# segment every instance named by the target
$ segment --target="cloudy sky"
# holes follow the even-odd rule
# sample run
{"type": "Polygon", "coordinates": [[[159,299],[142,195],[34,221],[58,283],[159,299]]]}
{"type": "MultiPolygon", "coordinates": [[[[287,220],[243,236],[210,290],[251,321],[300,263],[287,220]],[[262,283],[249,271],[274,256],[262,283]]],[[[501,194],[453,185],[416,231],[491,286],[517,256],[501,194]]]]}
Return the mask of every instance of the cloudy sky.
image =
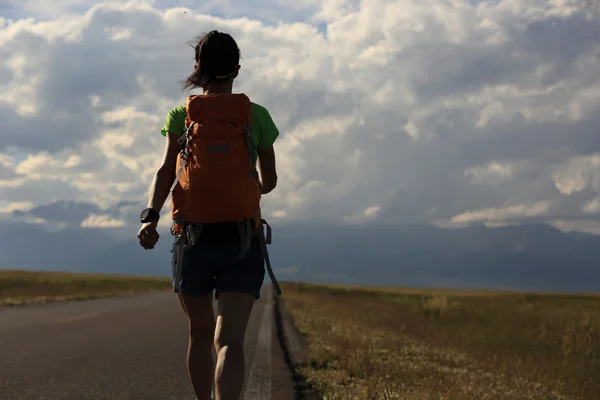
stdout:
{"type": "Polygon", "coordinates": [[[589,0],[504,0],[500,1],[452,0],[248,0],[176,1],[0,0],[0,221],[22,220],[54,228],[134,226],[146,201],[148,186],[162,156],[164,140],[159,131],[169,110],[185,101],[179,83],[193,68],[193,51],[186,43],[200,33],[215,29],[232,33],[242,50],[242,71],[234,87],[268,109],[281,132],[276,148],[280,180],[278,188],[264,198],[264,213],[271,221],[322,220],[351,223],[402,223],[431,222],[445,227],[482,223],[492,226],[544,220],[562,229],[600,233],[600,8],[589,0]]]}

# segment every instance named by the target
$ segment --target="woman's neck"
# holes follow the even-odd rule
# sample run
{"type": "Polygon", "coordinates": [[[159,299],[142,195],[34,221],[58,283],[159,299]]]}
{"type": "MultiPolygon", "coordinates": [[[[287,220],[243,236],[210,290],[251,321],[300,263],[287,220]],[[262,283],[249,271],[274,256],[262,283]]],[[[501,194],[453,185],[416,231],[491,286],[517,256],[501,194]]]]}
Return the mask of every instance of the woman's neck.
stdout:
{"type": "Polygon", "coordinates": [[[209,85],[208,87],[204,88],[203,93],[204,95],[217,94],[231,94],[232,92],[232,85],[230,84],[220,84],[218,85],[209,85]]]}

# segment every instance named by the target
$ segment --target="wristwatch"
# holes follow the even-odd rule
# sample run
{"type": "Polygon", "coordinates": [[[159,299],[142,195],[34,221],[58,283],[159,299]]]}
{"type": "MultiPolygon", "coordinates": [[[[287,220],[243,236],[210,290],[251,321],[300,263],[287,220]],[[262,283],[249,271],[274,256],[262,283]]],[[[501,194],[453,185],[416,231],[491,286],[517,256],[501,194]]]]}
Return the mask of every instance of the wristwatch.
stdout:
{"type": "Polygon", "coordinates": [[[158,222],[160,218],[160,213],[155,210],[151,208],[147,208],[142,211],[142,212],[140,216],[140,221],[143,225],[143,223],[152,222],[158,222]]]}

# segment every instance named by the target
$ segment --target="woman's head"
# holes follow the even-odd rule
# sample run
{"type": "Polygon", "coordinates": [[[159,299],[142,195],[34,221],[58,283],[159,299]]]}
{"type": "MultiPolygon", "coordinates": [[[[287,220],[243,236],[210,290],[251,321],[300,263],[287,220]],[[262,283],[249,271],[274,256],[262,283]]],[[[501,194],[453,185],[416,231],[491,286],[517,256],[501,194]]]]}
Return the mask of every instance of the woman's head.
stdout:
{"type": "Polygon", "coordinates": [[[235,40],[228,34],[214,30],[197,38],[197,42],[195,46],[195,71],[184,81],[183,88],[188,89],[201,88],[206,89],[209,85],[220,84],[231,84],[233,80],[237,75],[239,70],[240,51],[235,40]]]}

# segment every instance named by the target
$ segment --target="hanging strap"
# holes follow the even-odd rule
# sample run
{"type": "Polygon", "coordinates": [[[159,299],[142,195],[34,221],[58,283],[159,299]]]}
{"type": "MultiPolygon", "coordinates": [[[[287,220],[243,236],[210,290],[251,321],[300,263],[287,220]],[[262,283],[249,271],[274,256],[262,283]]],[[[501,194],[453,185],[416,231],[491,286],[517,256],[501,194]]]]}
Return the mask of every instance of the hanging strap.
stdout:
{"type": "Polygon", "coordinates": [[[262,225],[266,227],[267,231],[265,239],[265,243],[269,245],[272,243],[272,232],[271,227],[266,220],[262,219],[261,220],[262,225]]]}
{"type": "Polygon", "coordinates": [[[198,223],[186,224],[183,230],[178,234],[174,244],[175,260],[174,267],[174,287],[176,292],[180,291],[182,280],[182,274],[184,255],[185,251],[190,247],[196,244],[202,232],[203,225],[198,223]]]}
{"type": "Polygon", "coordinates": [[[282,294],[280,287],[272,269],[268,252],[267,244],[271,244],[271,228],[269,224],[264,220],[262,220],[262,224],[257,233],[259,237],[262,252],[268,274],[275,290],[276,295],[279,296],[282,294]],[[267,229],[267,233],[266,238],[264,233],[263,224],[267,229]]]}
{"type": "Polygon", "coordinates": [[[174,279],[173,284],[175,292],[179,292],[181,288],[183,262],[187,236],[184,234],[180,234],[177,238],[174,244],[174,250],[173,248],[175,258],[174,273],[174,279]]]}
{"type": "Polygon", "coordinates": [[[178,183],[189,154],[189,148],[188,144],[189,144],[190,133],[196,123],[193,121],[187,129],[184,135],[181,136],[178,140],[178,142],[182,148],[180,152],[181,161],[173,183],[170,189],[171,196],[174,189],[178,183]]]}
{"type": "Polygon", "coordinates": [[[202,234],[203,226],[201,223],[188,223],[186,226],[185,230],[187,237],[187,247],[195,245],[202,234]]]}
{"type": "Polygon", "coordinates": [[[251,244],[252,234],[252,220],[248,219],[238,221],[238,227],[240,242],[240,248],[239,259],[245,258],[246,254],[249,249],[251,244]]]}

